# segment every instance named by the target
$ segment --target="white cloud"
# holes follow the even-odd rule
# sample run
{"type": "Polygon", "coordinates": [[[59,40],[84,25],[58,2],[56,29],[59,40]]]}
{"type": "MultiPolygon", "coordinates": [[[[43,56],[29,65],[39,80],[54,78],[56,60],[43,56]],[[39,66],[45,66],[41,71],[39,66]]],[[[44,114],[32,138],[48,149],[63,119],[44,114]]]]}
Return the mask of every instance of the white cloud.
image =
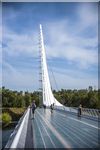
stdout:
{"type": "Polygon", "coordinates": [[[23,34],[18,33],[14,32],[13,32],[5,27],[3,27],[3,40],[4,44],[7,44],[5,45],[7,46],[3,47],[3,51],[4,51],[9,55],[13,56],[28,55],[37,55],[37,51],[38,47],[37,42],[37,34],[34,32],[33,31],[30,35],[29,33],[23,34]]]}
{"type": "MultiPolygon", "coordinates": [[[[62,87],[66,89],[80,89],[84,88],[84,89],[88,88],[89,85],[96,86],[97,89],[98,83],[98,79],[96,78],[81,78],[73,77],[69,75],[66,74],[65,76],[65,74],[55,73],[55,75],[57,78],[56,77],[57,84],[59,89],[62,87]]],[[[53,83],[54,85],[54,82],[53,83]]]]}
{"type": "Polygon", "coordinates": [[[96,25],[97,27],[98,23],[98,3],[84,3],[80,5],[79,6],[77,10],[77,14],[79,15],[80,22],[81,24],[80,28],[81,26],[85,28],[92,25],[96,25]]]}
{"type": "MultiPolygon", "coordinates": [[[[39,79],[38,70],[33,69],[32,71],[30,68],[24,68],[20,70],[17,69],[13,67],[13,66],[6,62],[3,62],[3,85],[4,85],[8,88],[18,90],[30,90],[30,91],[34,90],[38,90],[40,85],[39,83],[39,79]]],[[[86,73],[83,73],[77,70],[77,71],[69,69],[66,69],[68,70],[61,68],[63,69],[57,68],[51,68],[53,69],[53,73],[56,80],[57,86],[58,87],[56,87],[53,76],[52,77],[51,73],[49,74],[51,82],[51,84],[53,88],[54,89],[58,88],[58,89],[63,88],[70,89],[68,88],[73,89],[88,88],[89,85],[98,86],[98,78],[94,78],[96,77],[92,75],[92,76],[86,73]]]]}
{"type": "MultiPolygon", "coordinates": [[[[79,67],[87,68],[92,66],[93,65],[97,65],[97,62],[98,52],[96,47],[98,46],[98,36],[97,32],[98,26],[98,6],[94,7],[93,5],[88,5],[90,4],[82,3],[84,4],[80,4],[77,10],[77,13],[78,21],[73,20],[73,24],[70,25],[70,19],[69,21],[67,17],[65,20],[61,20],[52,22],[44,23],[43,30],[45,32],[44,37],[46,45],[46,50],[48,57],[57,57],[66,58],[67,61],[72,61],[79,67]],[[91,27],[89,26],[94,27],[95,33],[96,34],[92,37],[84,37],[84,30],[87,30],[87,27],[91,27]]],[[[5,51],[10,55],[33,55],[37,56],[38,52],[38,33],[37,31],[33,31],[29,32],[30,29],[23,34],[15,33],[8,29],[4,25],[3,30],[3,34],[4,42],[6,42],[7,46],[8,47],[3,48],[3,51],[5,51]]]]}
{"type": "Polygon", "coordinates": [[[84,68],[86,67],[86,70],[89,66],[90,67],[93,65],[97,65],[98,61],[97,60],[98,56],[98,52],[96,48],[98,41],[97,37],[89,38],[87,38],[76,36],[71,35],[71,34],[72,33],[67,30],[66,32],[67,26],[67,25],[61,23],[63,22],[58,22],[56,26],[50,24],[49,26],[48,24],[48,34],[50,43],[46,43],[46,49],[48,57],[55,57],[66,58],[67,61],[72,61],[76,63],[74,64],[84,68]],[[59,28],[59,24],[63,26],[61,31],[59,28]]]}
{"type": "MultiPolygon", "coordinates": [[[[88,8],[85,4],[84,6],[80,6],[77,12],[78,17],[79,21],[74,24],[70,25],[70,21],[66,18],[66,20],[61,20],[52,22],[44,23],[43,30],[44,34],[45,44],[47,56],[49,58],[51,57],[62,58],[66,59],[67,63],[74,63],[75,68],[77,68],[76,72],[73,71],[72,68],[69,70],[65,70],[58,67],[59,69],[55,74],[56,80],[60,88],[85,88],[89,86],[90,85],[96,85],[97,87],[98,82],[98,78],[97,76],[93,76],[89,73],[90,74],[85,74],[83,70],[87,70],[95,66],[97,67],[98,61],[98,53],[97,48],[96,48],[98,44],[97,25],[98,25],[97,18],[97,10],[92,10],[92,6],[88,6],[88,8]],[[95,28],[95,33],[93,37],[89,37],[89,36],[86,37],[83,35],[85,30],[90,26],[94,28],[95,28]],[[81,72],[80,70],[81,67],[81,72]],[[74,76],[75,73],[75,78],[74,76]],[[64,83],[63,81],[64,78],[64,83]]],[[[24,33],[17,33],[12,31],[5,26],[3,26],[3,42],[7,45],[3,47],[3,51],[7,53],[9,58],[9,55],[13,57],[24,57],[24,55],[29,56],[37,57],[38,55],[38,33],[37,31],[33,31],[29,32],[30,29],[24,33]]],[[[38,78],[37,74],[38,74],[37,70],[28,68],[22,68],[20,71],[9,64],[4,62],[5,68],[3,68],[3,82],[5,86],[13,87],[14,89],[18,88],[27,90],[28,89],[38,89],[38,78]]],[[[14,17],[13,14],[12,17],[14,17]]]]}
{"type": "MultiPolygon", "coordinates": [[[[75,65],[77,65],[80,67],[85,68],[92,67],[92,65],[97,65],[98,61],[98,49],[97,51],[98,43],[98,5],[94,3],[94,5],[89,3],[82,3],[84,4],[80,4],[77,10],[77,13],[78,21],[73,20],[73,24],[70,25],[70,21],[66,19],[66,20],[61,21],[53,23],[48,24],[47,30],[50,42],[51,42],[49,45],[48,43],[46,48],[48,52],[48,58],[50,54],[51,57],[61,57],[65,58],[69,61],[71,61],[75,62],[75,65]],[[92,27],[95,30],[93,31],[88,31],[91,32],[91,33],[95,31],[94,36],[90,37],[89,35],[86,35],[85,30],[90,30],[88,29],[92,27]],[[95,4],[95,8],[94,6],[95,4]]],[[[89,32],[88,34],[90,34],[89,32]]]]}
{"type": "Polygon", "coordinates": [[[70,69],[72,68],[68,69],[62,69],[54,67],[52,68],[53,72],[53,76],[52,73],[49,72],[51,84],[53,88],[54,89],[58,88],[57,89],[63,88],[68,89],[80,89],[84,88],[84,89],[88,88],[89,85],[96,86],[97,89],[98,87],[98,72],[96,75],[92,75],[84,72],[84,73],[78,70],[73,69],[75,70],[70,69]]]}
{"type": "Polygon", "coordinates": [[[7,88],[19,90],[19,89],[22,90],[31,90],[31,91],[35,89],[37,89],[38,91],[39,86],[38,79],[38,75],[35,75],[39,73],[34,69],[32,70],[29,68],[25,68],[27,69],[23,68],[22,70],[18,70],[8,63],[7,62],[3,62],[3,86],[4,84],[7,88]]]}

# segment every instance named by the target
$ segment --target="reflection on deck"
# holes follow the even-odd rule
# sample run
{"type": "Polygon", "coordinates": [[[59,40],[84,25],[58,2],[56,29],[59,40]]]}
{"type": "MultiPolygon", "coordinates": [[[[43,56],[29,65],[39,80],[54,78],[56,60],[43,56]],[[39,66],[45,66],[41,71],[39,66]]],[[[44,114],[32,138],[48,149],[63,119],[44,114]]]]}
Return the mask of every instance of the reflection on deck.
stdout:
{"type": "Polygon", "coordinates": [[[24,121],[26,121],[28,117],[28,121],[23,123],[24,125],[24,129],[21,130],[21,133],[18,140],[17,144],[13,142],[8,142],[8,147],[14,147],[14,143],[16,146],[16,148],[61,148],[98,148],[100,139],[98,138],[100,138],[98,134],[100,130],[100,129],[98,126],[98,121],[89,119],[84,117],[76,117],[78,116],[67,112],[55,110],[54,111],[51,115],[51,113],[50,109],[43,110],[45,109],[42,108],[38,108],[35,112],[35,118],[33,119],[32,113],[29,108],[29,113],[24,121]]]}

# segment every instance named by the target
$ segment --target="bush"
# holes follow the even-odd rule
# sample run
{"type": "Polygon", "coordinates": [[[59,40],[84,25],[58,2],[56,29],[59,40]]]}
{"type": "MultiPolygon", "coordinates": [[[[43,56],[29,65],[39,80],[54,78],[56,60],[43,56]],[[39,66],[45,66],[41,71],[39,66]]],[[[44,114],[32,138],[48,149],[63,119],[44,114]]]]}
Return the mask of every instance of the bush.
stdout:
{"type": "Polygon", "coordinates": [[[11,124],[12,118],[9,114],[10,113],[3,113],[2,116],[2,123],[6,125],[8,125],[10,122],[11,124]]]}

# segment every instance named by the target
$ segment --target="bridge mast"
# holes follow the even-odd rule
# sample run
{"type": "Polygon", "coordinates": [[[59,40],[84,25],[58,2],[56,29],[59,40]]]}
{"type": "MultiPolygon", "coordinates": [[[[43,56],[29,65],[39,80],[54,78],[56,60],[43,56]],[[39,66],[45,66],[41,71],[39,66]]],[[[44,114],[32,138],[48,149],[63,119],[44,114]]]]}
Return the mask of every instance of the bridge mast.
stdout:
{"type": "Polygon", "coordinates": [[[47,66],[46,57],[44,42],[43,35],[42,26],[40,23],[40,38],[39,42],[40,54],[41,67],[41,71],[40,76],[41,76],[41,80],[40,80],[42,84],[42,89],[41,87],[42,93],[42,100],[41,104],[46,104],[44,105],[49,106],[54,103],[57,105],[61,106],[61,105],[54,97],[52,92],[49,78],[47,66]]]}
{"type": "Polygon", "coordinates": [[[42,89],[43,91],[42,80],[43,79],[42,75],[43,77],[42,72],[42,55],[41,51],[42,47],[41,42],[41,33],[39,31],[39,59],[40,57],[39,62],[39,80],[40,84],[39,91],[39,106],[42,107],[43,105],[43,94],[42,89]]]}

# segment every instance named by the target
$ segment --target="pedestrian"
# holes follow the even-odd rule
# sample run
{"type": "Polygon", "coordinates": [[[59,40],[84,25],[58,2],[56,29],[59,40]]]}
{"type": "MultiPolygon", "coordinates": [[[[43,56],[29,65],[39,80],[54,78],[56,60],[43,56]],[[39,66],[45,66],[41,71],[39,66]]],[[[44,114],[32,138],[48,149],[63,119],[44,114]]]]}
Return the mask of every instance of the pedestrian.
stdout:
{"type": "Polygon", "coordinates": [[[43,104],[44,111],[44,113],[46,109],[46,105],[44,104],[43,104]]]}
{"type": "Polygon", "coordinates": [[[54,108],[54,104],[55,103],[51,104],[50,109],[51,107],[51,113],[53,113],[54,108]]]}
{"type": "Polygon", "coordinates": [[[53,113],[53,108],[52,104],[50,105],[51,113],[53,113]]]}
{"type": "Polygon", "coordinates": [[[35,100],[32,102],[32,109],[33,117],[34,119],[34,115],[36,107],[35,100]]]}
{"type": "Polygon", "coordinates": [[[43,103],[43,108],[46,109],[46,105],[44,104],[43,103]]]}
{"type": "Polygon", "coordinates": [[[79,118],[82,114],[82,105],[80,103],[78,110],[78,116],[79,118]]]}

